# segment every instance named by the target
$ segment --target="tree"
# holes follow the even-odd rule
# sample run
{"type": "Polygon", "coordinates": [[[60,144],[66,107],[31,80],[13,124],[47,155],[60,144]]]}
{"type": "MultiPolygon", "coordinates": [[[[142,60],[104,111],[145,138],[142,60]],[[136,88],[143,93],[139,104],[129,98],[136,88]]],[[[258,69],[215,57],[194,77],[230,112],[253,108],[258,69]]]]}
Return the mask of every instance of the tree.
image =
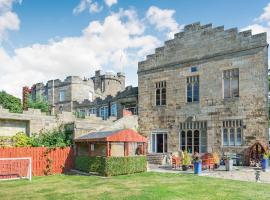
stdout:
{"type": "Polygon", "coordinates": [[[9,94],[4,91],[0,91],[0,105],[4,106],[3,107],[3,108],[8,109],[11,111],[9,112],[20,113],[22,112],[22,107],[21,100],[18,98],[9,94]]]}
{"type": "Polygon", "coordinates": [[[39,99],[38,99],[35,101],[34,101],[30,99],[29,98],[28,104],[28,108],[40,109],[43,112],[49,112],[50,107],[49,103],[41,98],[39,99]]]}

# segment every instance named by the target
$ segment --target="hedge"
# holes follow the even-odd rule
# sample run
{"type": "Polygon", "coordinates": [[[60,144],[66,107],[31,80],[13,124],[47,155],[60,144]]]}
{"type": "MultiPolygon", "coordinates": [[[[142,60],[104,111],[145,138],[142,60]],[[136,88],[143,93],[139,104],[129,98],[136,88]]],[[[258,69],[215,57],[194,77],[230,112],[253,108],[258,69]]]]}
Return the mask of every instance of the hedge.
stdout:
{"type": "Polygon", "coordinates": [[[119,157],[97,157],[81,156],[77,156],[75,165],[76,169],[86,172],[96,172],[100,174],[100,175],[109,176],[137,173],[146,171],[146,164],[147,166],[146,156],[141,156],[119,157]]]}
{"type": "Polygon", "coordinates": [[[105,161],[104,157],[97,157],[81,156],[77,156],[75,161],[75,165],[76,169],[80,170],[81,171],[89,173],[90,172],[96,172],[103,175],[105,170],[105,161]]]}

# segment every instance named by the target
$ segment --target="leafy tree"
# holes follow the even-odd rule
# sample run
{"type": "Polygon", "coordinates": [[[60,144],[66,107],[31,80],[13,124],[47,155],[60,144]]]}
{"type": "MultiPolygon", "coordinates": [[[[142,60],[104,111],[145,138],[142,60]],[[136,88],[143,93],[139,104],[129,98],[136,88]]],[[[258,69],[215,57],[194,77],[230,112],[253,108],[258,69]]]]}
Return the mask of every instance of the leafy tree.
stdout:
{"type": "Polygon", "coordinates": [[[3,108],[8,109],[11,111],[9,112],[20,113],[22,112],[22,107],[21,100],[18,98],[9,94],[4,91],[0,91],[0,105],[4,106],[3,107],[3,108]]]}
{"type": "Polygon", "coordinates": [[[35,101],[34,101],[30,99],[29,99],[28,103],[28,107],[30,108],[39,109],[43,112],[49,112],[50,105],[49,104],[49,103],[41,98],[39,99],[38,99],[35,101]]]}

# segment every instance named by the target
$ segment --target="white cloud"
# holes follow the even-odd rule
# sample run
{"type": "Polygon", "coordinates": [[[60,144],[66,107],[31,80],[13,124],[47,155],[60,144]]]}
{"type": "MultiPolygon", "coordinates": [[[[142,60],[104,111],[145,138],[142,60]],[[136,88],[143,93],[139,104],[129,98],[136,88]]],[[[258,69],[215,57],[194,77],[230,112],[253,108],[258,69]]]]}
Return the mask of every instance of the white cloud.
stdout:
{"type": "MultiPolygon", "coordinates": [[[[153,49],[161,44],[159,40],[155,37],[144,33],[144,26],[142,22],[137,16],[136,10],[122,10],[117,13],[113,13],[105,18],[104,21],[93,21],[83,30],[81,35],[76,37],[66,37],[56,40],[52,39],[46,44],[35,44],[21,48],[15,49],[13,56],[8,55],[4,49],[0,47],[0,67],[0,74],[5,74],[5,76],[0,76],[0,87],[10,93],[21,97],[21,90],[22,86],[27,85],[31,86],[34,83],[48,80],[54,78],[64,78],[69,75],[89,76],[93,75],[94,70],[101,68],[104,70],[112,70],[117,71],[121,70],[122,66],[129,69],[136,69],[138,61],[153,50],[153,49]]],[[[134,77],[128,77],[131,79],[134,77]]]]}
{"type": "Polygon", "coordinates": [[[167,36],[168,38],[172,38],[174,33],[179,32],[183,27],[177,23],[173,16],[174,16],[175,12],[175,10],[165,9],[161,9],[155,6],[151,6],[148,10],[146,14],[146,18],[149,22],[150,24],[155,26],[155,28],[159,31],[168,31],[167,36]]]}
{"type": "Polygon", "coordinates": [[[103,7],[98,5],[98,4],[99,3],[95,2],[91,4],[89,8],[89,12],[92,13],[98,13],[102,11],[103,7]]]}
{"type": "Polygon", "coordinates": [[[73,14],[77,15],[78,14],[79,14],[87,9],[88,9],[90,13],[97,13],[102,11],[103,7],[101,6],[96,2],[92,2],[92,0],[81,0],[79,4],[73,9],[73,14]]]}
{"type": "Polygon", "coordinates": [[[264,11],[259,17],[254,20],[256,21],[269,21],[270,19],[270,2],[264,9],[264,11]]]}
{"type": "Polygon", "coordinates": [[[114,4],[117,4],[117,0],[104,0],[106,5],[109,7],[110,7],[114,4]]]}
{"type": "Polygon", "coordinates": [[[23,1],[13,0],[0,0],[0,43],[7,38],[7,32],[11,30],[18,30],[20,25],[20,21],[16,13],[12,12],[12,7],[13,3],[20,3],[23,1]]]}
{"type": "Polygon", "coordinates": [[[267,34],[267,41],[270,42],[270,3],[262,10],[264,10],[262,14],[257,18],[254,19],[254,23],[245,27],[241,29],[242,31],[247,30],[252,30],[252,34],[256,34],[264,32],[268,33],[267,34]]]}

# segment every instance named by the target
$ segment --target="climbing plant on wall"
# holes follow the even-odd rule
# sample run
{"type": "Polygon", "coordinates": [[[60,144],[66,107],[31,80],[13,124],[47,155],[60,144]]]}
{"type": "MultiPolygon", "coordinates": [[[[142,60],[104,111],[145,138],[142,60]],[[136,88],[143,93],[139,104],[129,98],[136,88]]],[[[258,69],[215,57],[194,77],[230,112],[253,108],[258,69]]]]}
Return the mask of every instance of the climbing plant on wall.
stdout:
{"type": "Polygon", "coordinates": [[[4,91],[0,91],[0,105],[4,108],[10,110],[10,112],[19,113],[23,112],[22,111],[22,107],[21,100],[18,98],[9,94],[4,91]]]}

